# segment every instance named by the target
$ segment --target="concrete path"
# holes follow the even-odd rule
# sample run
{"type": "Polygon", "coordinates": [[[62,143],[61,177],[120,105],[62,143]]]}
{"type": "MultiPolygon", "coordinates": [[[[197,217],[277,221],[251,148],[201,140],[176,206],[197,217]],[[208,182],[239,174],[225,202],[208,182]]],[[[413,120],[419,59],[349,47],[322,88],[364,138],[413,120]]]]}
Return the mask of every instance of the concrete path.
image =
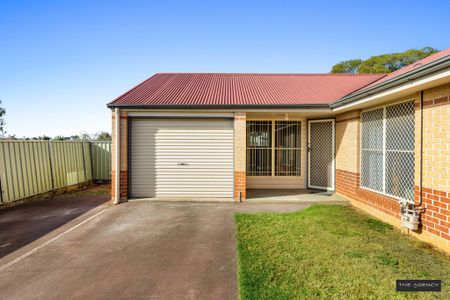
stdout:
{"type": "MultiPolygon", "coordinates": [[[[172,202],[133,201],[115,206],[111,206],[104,204],[108,197],[97,196],[96,204],[77,218],[68,219],[65,224],[44,235],[39,230],[35,240],[0,259],[0,299],[202,299],[237,299],[235,227],[233,216],[235,211],[255,212],[260,211],[292,211],[306,208],[311,203],[256,203],[236,204],[232,203],[172,202]]],[[[29,220],[19,218],[8,227],[11,231],[32,226],[39,228],[45,224],[35,220],[30,224],[29,220]]],[[[0,216],[0,224],[5,223],[3,218],[15,219],[6,211],[1,211],[0,216]]],[[[34,211],[30,208],[24,216],[33,216],[40,211],[37,206],[34,211]]],[[[3,232],[0,236],[0,245],[6,241],[3,232]]],[[[6,234],[6,239],[12,238],[6,234]]]]}

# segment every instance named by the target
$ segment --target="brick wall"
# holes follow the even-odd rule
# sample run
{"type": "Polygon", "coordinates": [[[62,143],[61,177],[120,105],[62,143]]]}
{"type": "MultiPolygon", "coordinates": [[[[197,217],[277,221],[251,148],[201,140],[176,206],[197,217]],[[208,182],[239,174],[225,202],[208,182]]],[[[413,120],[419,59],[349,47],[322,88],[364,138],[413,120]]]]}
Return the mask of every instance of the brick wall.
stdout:
{"type": "Polygon", "coordinates": [[[246,199],[246,172],[244,171],[235,171],[234,178],[234,199],[235,201],[244,200],[246,199]],[[238,198],[241,197],[240,199],[238,198]]]}
{"type": "Polygon", "coordinates": [[[360,202],[370,207],[378,210],[395,218],[400,219],[400,207],[399,202],[395,199],[391,197],[378,193],[367,190],[360,187],[360,174],[337,169],[336,172],[336,192],[351,198],[360,202]]]}
{"type": "MultiPolygon", "coordinates": [[[[423,186],[434,190],[450,192],[450,97],[450,83],[439,87],[424,91],[423,118],[423,186]]],[[[416,185],[418,185],[417,179],[420,177],[416,176],[416,185]]],[[[417,167],[416,171],[421,171],[417,167]]]]}
{"type": "Polygon", "coordinates": [[[336,192],[351,198],[373,209],[377,210],[397,219],[400,219],[400,207],[398,201],[391,197],[364,189],[360,188],[360,110],[355,110],[336,116],[336,192]]]}
{"type": "Polygon", "coordinates": [[[359,157],[360,142],[359,138],[360,122],[360,110],[355,110],[350,112],[339,115],[336,118],[336,167],[341,170],[357,173],[359,172],[359,159],[354,159],[359,157]]]}
{"type": "Polygon", "coordinates": [[[234,126],[235,134],[234,148],[235,146],[234,179],[234,200],[237,201],[246,199],[246,114],[239,112],[235,114],[234,126]],[[241,198],[239,200],[239,193],[241,198]]]}
{"type": "MultiPolygon", "coordinates": [[[[425,213],[422,214],[422,229],[447,240],[450,240],[450,222],[449,218],[450,214],[450,192],[445,192],[431,189],[427,188],[423,188],[422,193],[422,197],[423,205],[421,206],[425,208],[425,213]]],[[[419,187],[416,186],[416,201],[420,193],[419,187]]]]}
{"type": "MultiPolygon", "coordinates": [[[[450,252],[450,104],[450,83],[439,87],[424,91],[424,100],[422,112],[420,106],[420,92],[394,102],[398,102],[409,99],[414,99],[416,103],[415,183],[416,187],[415,196],[417,205],[420,195],[420,174],[422,174],[423,201],[422,206],[425,210],[422,216],[422,228],[417,232],[407,231],[411,234],[422,240],[432,243],[440,248],[450,252]],[[423,137],[422,150],[420,141],[423,137]],[[420,168],[422,158],[422,171],[420,168]],[[423,125],[423,136],[421,129],[423,125]]],[[[399,204],[396,199],[360,188],[360,173],[359,169],[360,151],[360,128],[359,111],[353,111],[336,116],[336,192],[350,199],[354,205],[379,218],[396,226],[400,226],[399,204]]]]}
{"type": "MultiPolygon", "coordinates": [[[[120,120],[120,139],[121,137],[120,146],[120,201],[123,202],[127,200],[128,192],[128,171],[127,173],[128,165],[128,128],[127,111],[121,111],[120,120]]],[[[116,143],[115,120],[115,114],[113,110],[112,117],[112,149],[111,153],[112,157],[111,190],[111,196],[113,202],[115,198],[116,167],[115,164],[116,143]]]]}
{"type": "MultiPolygon", "coordinates": [[[[125,170],[120,172],[120,196],[121,202],[123,202],[127,200],[128,194],[128,171],[125,170]]],[[[115,186],[116,170],[112,171],[112,176],[111,187],[112,185],[111,192],[111,196],[112,200],[115,199],[115,190],[114,186],[115,186]]]]}
{"type": "Polygon", "coordinates": [[[423,130],[423,136],[422,151],[420,143],[416,142],[416,166],[415,179],[416,189],[415,194],[416,198],[416,202],[419,201],[420,191],[420,172],[422,171],[422,198],[425,211],[422,215],[423,230],[443,239],[445,239],[447,247],[450,247],[450,139],[450,84],[446,84],[435,88],[423,91],[423,113],[421,117],[420,112],[420,105],[417,105],[416,122],[416,141],[420,140],[421,135],[420,126],[420,122],[422,122],[423,130]],[[420,164],[421,152],[422,154],[422,170],[420,168],[420,164]]]}

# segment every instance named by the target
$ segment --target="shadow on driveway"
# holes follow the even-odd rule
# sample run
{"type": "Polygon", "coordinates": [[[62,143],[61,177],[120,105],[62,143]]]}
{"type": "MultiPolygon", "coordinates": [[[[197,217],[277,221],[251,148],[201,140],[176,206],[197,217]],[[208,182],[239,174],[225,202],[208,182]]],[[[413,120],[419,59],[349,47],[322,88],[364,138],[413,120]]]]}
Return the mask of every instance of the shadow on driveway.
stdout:
{"type": "Polygon", "coordinates": [[[98,206],[105,204],[110,200],[110,195],[95,195],[89,194],[89,190],[70,194],[61,195],[51,199],[21,205],[0,210],[0,258],[5,256],[13,252],[51,232],[61,226],[98,206]]]}

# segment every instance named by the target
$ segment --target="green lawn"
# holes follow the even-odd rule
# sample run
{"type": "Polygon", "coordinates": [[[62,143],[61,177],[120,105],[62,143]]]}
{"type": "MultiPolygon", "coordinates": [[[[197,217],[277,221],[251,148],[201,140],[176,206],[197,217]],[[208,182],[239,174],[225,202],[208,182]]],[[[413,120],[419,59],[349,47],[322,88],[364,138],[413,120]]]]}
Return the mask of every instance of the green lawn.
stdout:
{"type": "Polygon", "coordinates": [[[305,210],[292,213],[260,213],[256,214],[236,213],[238,249],[238,274],[241,299],[402,299],[406,298],[433,299],[450,299],[450,259],[439,252],[432,249],[426,244],[402,234],[391,226],[363,214],[348,206],[328,205],[315,205],[305,210]],[[442,279],[443,292],[400,293],[395,291],[395,279],[442,279]]]}

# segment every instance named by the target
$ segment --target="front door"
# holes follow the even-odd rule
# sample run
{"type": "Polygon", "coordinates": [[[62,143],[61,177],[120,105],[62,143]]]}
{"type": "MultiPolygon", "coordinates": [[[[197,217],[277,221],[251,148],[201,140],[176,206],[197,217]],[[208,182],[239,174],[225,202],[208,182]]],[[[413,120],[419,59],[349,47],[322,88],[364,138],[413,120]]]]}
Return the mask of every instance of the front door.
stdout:
{"type": "Polygon", "coordinates": [[[323,189],[331,191],[335,189],[335,139],[335,123],[334,119],[323,119],[319,120],[308,120],[308,127],[308,188],[323,189]]]}

